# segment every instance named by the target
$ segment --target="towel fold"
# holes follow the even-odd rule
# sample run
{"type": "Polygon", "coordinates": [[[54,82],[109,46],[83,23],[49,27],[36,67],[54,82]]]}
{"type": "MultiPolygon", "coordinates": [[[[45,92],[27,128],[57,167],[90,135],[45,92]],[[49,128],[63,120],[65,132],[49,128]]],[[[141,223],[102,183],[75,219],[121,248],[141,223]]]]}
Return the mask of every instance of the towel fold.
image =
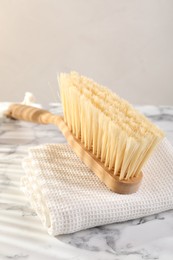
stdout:
{"type": "Polygon", "coordinates": [[[71,233],[84,229],[111,223],[124,221],[141,217],[161,212],[173,208],[173,147],[165,137],[157,147],[152,155],[143,169],[144,177],[138,192],[130,195],[122,195],[111,192],[107,188],[79,159],[67,144],[51,144],[39,146],[30,149],[28,157],[23,160],[23,167],[26,174],[22,179],[22,184],[23,190],[31,204],[40,218],[43,224],[47,229],[48,233],[52,235],[71,233]]]}

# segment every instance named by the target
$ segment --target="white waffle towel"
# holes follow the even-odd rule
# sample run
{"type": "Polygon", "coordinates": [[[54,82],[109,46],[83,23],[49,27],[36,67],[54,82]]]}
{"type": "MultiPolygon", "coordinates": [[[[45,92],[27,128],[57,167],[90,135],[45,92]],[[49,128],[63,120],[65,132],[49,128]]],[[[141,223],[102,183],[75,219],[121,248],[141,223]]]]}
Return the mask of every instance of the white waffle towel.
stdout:
{"type": "Polygon", "coordinates": [[[165,137],[157,147],[155,151],[143,169],[144,177],[141,185],[139,191],[134,194],[128,195],[119,195],[108,190],[102,182],[84,165],[67,144],[53,144],[40,146],[30,149],[29,157],[24,159],[23,166],[26,174],[22,179],[22,187],[32,206],[40,218],[43,224],[47,229],[49,234],[54,235],[70,233],[96,226],[138,218],[171,209],[173,208],[173,147],[165,137]]]}

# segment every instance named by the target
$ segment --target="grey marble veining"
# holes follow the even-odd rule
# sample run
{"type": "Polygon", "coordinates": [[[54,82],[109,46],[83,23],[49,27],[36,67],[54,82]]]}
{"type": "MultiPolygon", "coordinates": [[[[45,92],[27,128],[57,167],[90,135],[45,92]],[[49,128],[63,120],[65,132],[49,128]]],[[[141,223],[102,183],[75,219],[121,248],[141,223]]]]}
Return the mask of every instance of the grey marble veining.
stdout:
{"type": "MultiPolygon", "coordinates": [[[[41,259],[62,259],[73,260],[86,259],[107,260],[154,259],[173,260],[173,210],[134,220],[121,223],[108,225],[97,227],[67,235],[63,235],[56,237],[50,237],[42,226],[37,216],[30,206],[20,189],[20,178],[24,173],[21,164],[22,159],[27,155],[28,148],[39,144],[50,143],[64,143],[65,141],[58,129],[54,126],[37,125],[35,124],[6,119],[1,116],[0,121],[0,260],[11,259],[30,259],[34,260],[41,259]]],[[[167,106],[162,106],[158,107],[152,106],[136,106],[136,108],[150,118],[156,124],[164,130],[169,140],[173,145],[173,107],[167,106]]],[[[56,113],[62,113],[61,107],[52,103],[51,110],[56,113]]],[[[5,105],[1,103],[0,108],[5,107],[5,105]]]]}

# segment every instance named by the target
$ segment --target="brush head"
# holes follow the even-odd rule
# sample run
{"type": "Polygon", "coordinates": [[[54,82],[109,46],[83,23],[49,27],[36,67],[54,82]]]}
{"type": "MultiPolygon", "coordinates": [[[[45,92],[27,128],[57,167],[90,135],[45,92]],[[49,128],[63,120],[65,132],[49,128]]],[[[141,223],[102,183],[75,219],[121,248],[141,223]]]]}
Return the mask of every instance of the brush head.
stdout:
{"type": "Polygon", "coordinates": [[[95,158],[101,162],[114,176],[120,180],[127,180],[138,177],[143,166],[151,154],[157,144],[164,136],[163,132],[158,128],[143,115],[136,110],[126,101],[105,87],[104,87],[85,77],[81,76],[77,72],[72,72],[69,74],[60,74],[59,78],[58,78],[64,114],[64,119],[69,129],[76,138],[83,144],[85,148],[93,154],[95,158]]]}

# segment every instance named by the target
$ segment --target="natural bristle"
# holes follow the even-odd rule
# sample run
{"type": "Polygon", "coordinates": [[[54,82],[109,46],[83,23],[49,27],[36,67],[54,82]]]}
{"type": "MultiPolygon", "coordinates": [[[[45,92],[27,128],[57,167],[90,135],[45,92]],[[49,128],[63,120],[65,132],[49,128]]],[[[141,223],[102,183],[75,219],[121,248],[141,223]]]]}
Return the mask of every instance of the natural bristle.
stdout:
{"type": "Polygon", "coordinates": [[[115,176],[119,176],[120,180],[128,180],[129,178],[137,176],[141,171],[141,169],[155,147],[157,143],[163,138],[163,132],[152,123],[144,116],[135,110],[129,103],[110,91],[110,90],[100,85],[85,77],[81,76],[75,72],[68,74],[60,74],[58,79],[59,83],[64,115],[64,119],[68,127],[75,137],[81,141],[86,149],[90,150],[98,160],[99,159],[110,171],[113,171],[115,176]]]}

